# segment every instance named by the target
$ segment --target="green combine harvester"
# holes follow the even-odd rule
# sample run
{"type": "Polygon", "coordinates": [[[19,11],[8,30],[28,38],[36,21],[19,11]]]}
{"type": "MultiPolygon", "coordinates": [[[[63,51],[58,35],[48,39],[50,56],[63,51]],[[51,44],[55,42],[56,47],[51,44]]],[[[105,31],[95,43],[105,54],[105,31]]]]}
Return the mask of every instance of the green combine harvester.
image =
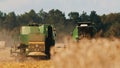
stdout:
{"type": "Polygon", "coordinates": [[[48,58],[50,58],[50,48],[55,45],[55,39],[56,33],[55,28],[51,25],[47,24],[39,25],[35,24],[31,24],[27,26],[22,26],[20,30],[20,45],[18,46],[15,45],[11,50],[11,53],[17,53],[24,56],[43,56],[43,55],[47,57],[48,58]]]}
{"type": "Polygon", "coordinates": [[[76,40],[79,40],[83,38],[92,38],[94,35],[96,31],[96,30],[93,23],[89,22],[79,22],[77,25],[77,27],[76,25],[72,33],[72,37],[76,40]]]}

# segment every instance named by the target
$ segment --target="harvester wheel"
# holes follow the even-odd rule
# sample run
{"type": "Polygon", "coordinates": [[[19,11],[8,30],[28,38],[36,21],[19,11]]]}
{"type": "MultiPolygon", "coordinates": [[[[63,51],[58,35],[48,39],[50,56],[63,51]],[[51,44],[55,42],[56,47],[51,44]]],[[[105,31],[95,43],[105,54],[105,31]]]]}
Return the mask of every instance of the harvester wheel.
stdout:
{"type": "Polygon", "coordinates": [[[20,51],[19,55],[24,56],[25,56],[27,45],[23,44],[20,44],[20,46],[18,46],[18,49],[20,49],[20,51]]]}
{"type": "Polygon", "coordinates": [[[20,48],[20,52],[18,54],[17,52],[16,60],[20,62],[25,61],[27,59],[26,54],[25,55],[26,49],[24,48],[20,48]]]}
{"type": "Polygon", "coordinates": [[[21,48],[20,50],[20,54],[23,55],[25,54],[25,48],[21,48]]]}

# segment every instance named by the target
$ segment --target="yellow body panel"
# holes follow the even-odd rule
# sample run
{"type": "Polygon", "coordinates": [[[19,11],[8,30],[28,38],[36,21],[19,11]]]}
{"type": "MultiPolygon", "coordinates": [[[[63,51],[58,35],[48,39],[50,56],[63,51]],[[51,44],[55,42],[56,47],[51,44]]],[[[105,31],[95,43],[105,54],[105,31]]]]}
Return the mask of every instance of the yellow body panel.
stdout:
{"type": "Polygon", "coordinates": [[[27,55],[28,56],[42,56],[40,55],[45,56],[45,51],[44,53],[45,49],[45,42],[29,42],[29,46],[27,50],[27,51],[31,50],[30,51],[27,55]]]}
{"type": "Polygon", "coordinates": [[[29,44],[43,44],[44,46],[45,42],[29,42],[29,44]]]}
{"type": "Polygon", "coordinates": [[[27,55],[30,56],[42,56],[40,55],[45,56],[46,56],[46,54],[42,52],[31,52],[27,55]]]}

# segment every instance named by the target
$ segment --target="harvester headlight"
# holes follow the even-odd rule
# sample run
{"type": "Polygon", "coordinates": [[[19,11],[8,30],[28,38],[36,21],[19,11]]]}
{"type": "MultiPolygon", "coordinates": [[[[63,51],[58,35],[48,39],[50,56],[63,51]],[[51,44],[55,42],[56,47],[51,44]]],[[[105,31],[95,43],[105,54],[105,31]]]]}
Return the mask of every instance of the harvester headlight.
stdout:
{"type": "Polygon", "coordinates": [[[38,46],[40,45],[36,45],[36,48],[40,47],[38,46]]]}
{"type": "Polygon", "coordinates": [[[86,24],[83,24],[79,25],[84,27],[85,26],[89,26],[86,24]]]}
{"type": "Polygon", "coordinates": [[[26,51],[29,51],[29,49],[26,49],[26,51]]]}

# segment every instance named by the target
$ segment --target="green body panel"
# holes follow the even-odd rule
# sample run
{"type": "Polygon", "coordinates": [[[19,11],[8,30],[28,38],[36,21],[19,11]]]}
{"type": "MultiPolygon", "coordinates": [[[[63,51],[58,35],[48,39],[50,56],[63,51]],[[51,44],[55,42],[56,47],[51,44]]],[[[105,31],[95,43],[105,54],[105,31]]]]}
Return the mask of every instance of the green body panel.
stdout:
{"type": "MultiPolygon", "coordinates": [[[[40,42],[42,41],[43,43],[45,41],[45,37],[49,36],[47,34],[47,30],[49,29],[47,29],[49,25],[50,24],[43,24],[45,25],[35,26],[23,26],[21,27],[20,38],[22,44],[24,44],[28,45],[28,44],[30,41],[35,42],[33,41],[40,42]]],[[[53,26],[52,25],[52,27],[53,27],[53,26]]],[[[54,33],[53,34],[54,36],[54,33]]]]}
{"type": "Polygon", "coordinates": [[[78,29],[79,28],[75,27],[72,34],[74,36],[71,36],[75,39],[79,38],[78,37],[78,29]]]}
{"type": "Polygon", "coordinates": [[[26,26],[22,26],[20,32],[20,40],[22,44],[29,44],[27,43],[29,39],[28,35],[30,32],[30,27],[26,26]]]}
{"type": "Polygon", "coordinates": [[[27,34],[23,34],[25,35],[21,34],[20,37],[20,39],[22,44],[28,44],[28,42],[29,38],[27,34]]]}
{"type": "Polygon", "coordinates": [[[38,27],[36,26],[31,26],[30,29],[30,33],[28,34],[36,34],[41,33],[38,27]]]}

